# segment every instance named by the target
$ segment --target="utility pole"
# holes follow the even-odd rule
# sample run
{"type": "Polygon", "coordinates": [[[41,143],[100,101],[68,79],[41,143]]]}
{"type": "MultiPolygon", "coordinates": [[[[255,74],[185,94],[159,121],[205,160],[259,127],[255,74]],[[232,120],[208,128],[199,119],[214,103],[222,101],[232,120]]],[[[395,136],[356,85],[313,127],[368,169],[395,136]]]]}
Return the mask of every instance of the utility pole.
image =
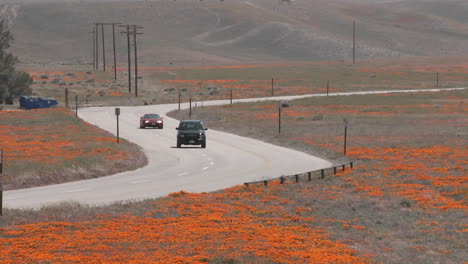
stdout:
{"type": "Polygon", "coordinates": [[[436,75],[436,88],[439,88],[439,72],[437,72],[436,75]]]}
{"type": "Polygon", "coordinates": [[[114,68],[114,79],[117,80],[117,76],[116,63],[116,54],[115,37],[115,25],[122,24],[120,23],[108,23],[112,25],[113,41],[113,52],[114,68]]]}
{"type": "Polygon", "coordinates": [[[95,56],[96,66],[96,70],[100,69],[99,68],[99,52],[98,31],[98,27],[99,23],[94,23],[95,27],[94,29],[95,31],[95,49],[96,53],[95,56]]]}
{"type": "Polygon", "coordinates": [[[95,40],[96,36],[95,33],[97,33],[93,30],[94,31],[90,32],[93,36],[93,40],[92,44],[93,48],[93,70],[96,70],[96,51],[95,40]]]}
{"type": "Polygon", "coordinates": [[[126,29],[126,31],[120,33],[128,35],[127,36],[127,41],[128,59],[128,86],[129,94],[131,91],[131,67],[130,42],[130,26],[129,24],[121,26],[119,27],[125,27],[126,29]]]}
{"type": "Polygon", "coordinates": [[[355,64],[355,21],[353,21],[353,64],[355,64]]]}
{"type": "Polygon", "coordinates": [[[104,29],[104,23],[100,23],[101,27],[102,41],[103,57],[103,70],[106,71],[106,67],[105,54],[105,46],[104,29]]]}
{"type": "Polygon", "coordinates": [[[138,28],[139,29],[142,29],[143,27],[135,25],[132,25],[133,27],[134,44],[134,48],[135,72],[135,97],[138,97],[138,72],[137,47],[137,43],[136,36],[139,35],[144,34],[142,33],[137,33],[138,28]]]}

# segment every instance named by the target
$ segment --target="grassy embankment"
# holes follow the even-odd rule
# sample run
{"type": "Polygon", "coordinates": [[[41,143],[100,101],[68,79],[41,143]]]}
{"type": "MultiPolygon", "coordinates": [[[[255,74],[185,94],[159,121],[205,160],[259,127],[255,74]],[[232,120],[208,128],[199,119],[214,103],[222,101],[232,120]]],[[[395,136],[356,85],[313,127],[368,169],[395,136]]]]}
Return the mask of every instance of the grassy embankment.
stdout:
{"type": "Polygon", "coordinates": [[[0,233],[3,263],[13,263],[28,260],[80,262],[173,263],[361,263],[462,263],[466,258],[466,199],[467,91],[456,92],[400,94],[380,96],[358,96],[306,99],[292,102],[292,106],[284,112],[285,131],[281,136],[275,135],[275,103],[237,104],[232,107],[198,108],[194,113],[194,118],[203,118],[210,127],[256,137],[275,143],[315,153],[319,150],[322,155],[331,158],[340,157],[342,149],[343,118],[350,119],[348,156],[357,163],[357,169],[308,183],[246,187],[238,186],[214,193],[188,194],[180,192],[158,200],[136,203],[116,204],[109,207],[99,208],[66,204],[37,211],[6,210],[0,233]]]}
{"type": "Polygon", "coordinates": [[[144,165],[147,161],[145,156],[139,147],[124,140],[118,145],[114,136],[75,117],[74,113],[64,108],[54,108],[23,111],[13,110],[0,110],[0,149],[4,151],[3,187],[7,190],[52,184],[98,177],[138,168],[144,165]]]}

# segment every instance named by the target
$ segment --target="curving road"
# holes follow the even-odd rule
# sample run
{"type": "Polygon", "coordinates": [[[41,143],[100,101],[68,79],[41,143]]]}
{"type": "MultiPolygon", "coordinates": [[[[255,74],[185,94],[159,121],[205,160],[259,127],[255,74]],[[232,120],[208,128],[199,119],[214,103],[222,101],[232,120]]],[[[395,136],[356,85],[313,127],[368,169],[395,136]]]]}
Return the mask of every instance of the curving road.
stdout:
{"type": "MultiPolygon", "coordinates": [[[[148,157],[149,165],[139,169],[95,179],[4,192],[4,208],[39,208],[45,205],[66,201],[74,201],[94,205],[104,204],[125,200],[137,200],[160,197],[181,190],[192,192],[209,192],[252,181],[315,170],[331,166],[330,162],[301,152],[265,143],[260,141],[212,130],[207,130],[207,148],[189,147],[179,149],[175,147],[177,120],[165,117],[165,129],[138,129],[140,115],[151,112],[164,114],[177,108],[177,104],[130,107],[121,107],[120,124],[120,137],[140,145],[148,157]]],[[[94,107],[79,109],[79,117],[86,121],[112,133],[116,132],[116,120],[113,107],[94,107]]],[[[248,102],[266,100],[288,100],[325,95],[324,94],[276,97],[235,100],[237,102],[248,102]]],[[[416,92],[413,90],[345,93],[330,94],[330,96],[400,92],[416,92]]],[[[228,100],[203,102],[205,106],[227,104],[228,100]]],[[[449,89],[428,89],[423,91],[437,91],[449,89]]],[[[181,104],[181,108],[187,109],[189,104],[181,104]]]]}

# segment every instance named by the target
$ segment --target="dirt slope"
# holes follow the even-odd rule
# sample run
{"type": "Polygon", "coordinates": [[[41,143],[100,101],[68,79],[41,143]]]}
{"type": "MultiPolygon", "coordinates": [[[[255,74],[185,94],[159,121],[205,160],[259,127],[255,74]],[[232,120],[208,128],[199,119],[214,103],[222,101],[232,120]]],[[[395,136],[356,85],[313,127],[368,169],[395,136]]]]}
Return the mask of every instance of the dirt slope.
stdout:
{"type": "MultiPolygon", "coordinates": [[[[260,0],[201,1],[183,0],[171,1],[165,0],[147,1],[105,2],[70,1],[59,3],[28,3],[0,5],[0,14],[11,22],[11,27],[16,39],[12,51],[25,63],[90,63],[92,59],[92,34],[94,22],[118,22],[142,25],[144,34],[139,37],[139,62],[153,66],[175,64],[206,63],[231,63],[288,60],[349,60],[352,56],[352,22],[356,21],[357,58],[413,56],[437,56],[465,54],[468,43],[468,20],[465,15],[468,11],[468,2],[461,0],[448,0],[444,1],[428,0],[378,1],[372,4],[361,1],[337,0],[293,1],[289,4],[282,1],[260,0]]],[[[126,39],[118,29],[117,34],[117,53],[124,59],[126,55],[126,39]]],[[[106,27],[105,32],[106,54],[111,60],[111,27],[106,27]]]]}

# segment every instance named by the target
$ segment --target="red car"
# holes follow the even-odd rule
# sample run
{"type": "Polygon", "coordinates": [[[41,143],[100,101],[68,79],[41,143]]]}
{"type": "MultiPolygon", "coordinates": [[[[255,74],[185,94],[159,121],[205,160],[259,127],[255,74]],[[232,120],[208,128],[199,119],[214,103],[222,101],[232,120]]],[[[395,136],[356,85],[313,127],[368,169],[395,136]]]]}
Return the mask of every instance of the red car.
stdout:
{"type": "Polygon", "coordinates": [[[140,118],[140,128],[153,127],[161,129],[163,129],[163,118],[161,117],[157,114],[145,114],[141,117],[140,118]]]}

